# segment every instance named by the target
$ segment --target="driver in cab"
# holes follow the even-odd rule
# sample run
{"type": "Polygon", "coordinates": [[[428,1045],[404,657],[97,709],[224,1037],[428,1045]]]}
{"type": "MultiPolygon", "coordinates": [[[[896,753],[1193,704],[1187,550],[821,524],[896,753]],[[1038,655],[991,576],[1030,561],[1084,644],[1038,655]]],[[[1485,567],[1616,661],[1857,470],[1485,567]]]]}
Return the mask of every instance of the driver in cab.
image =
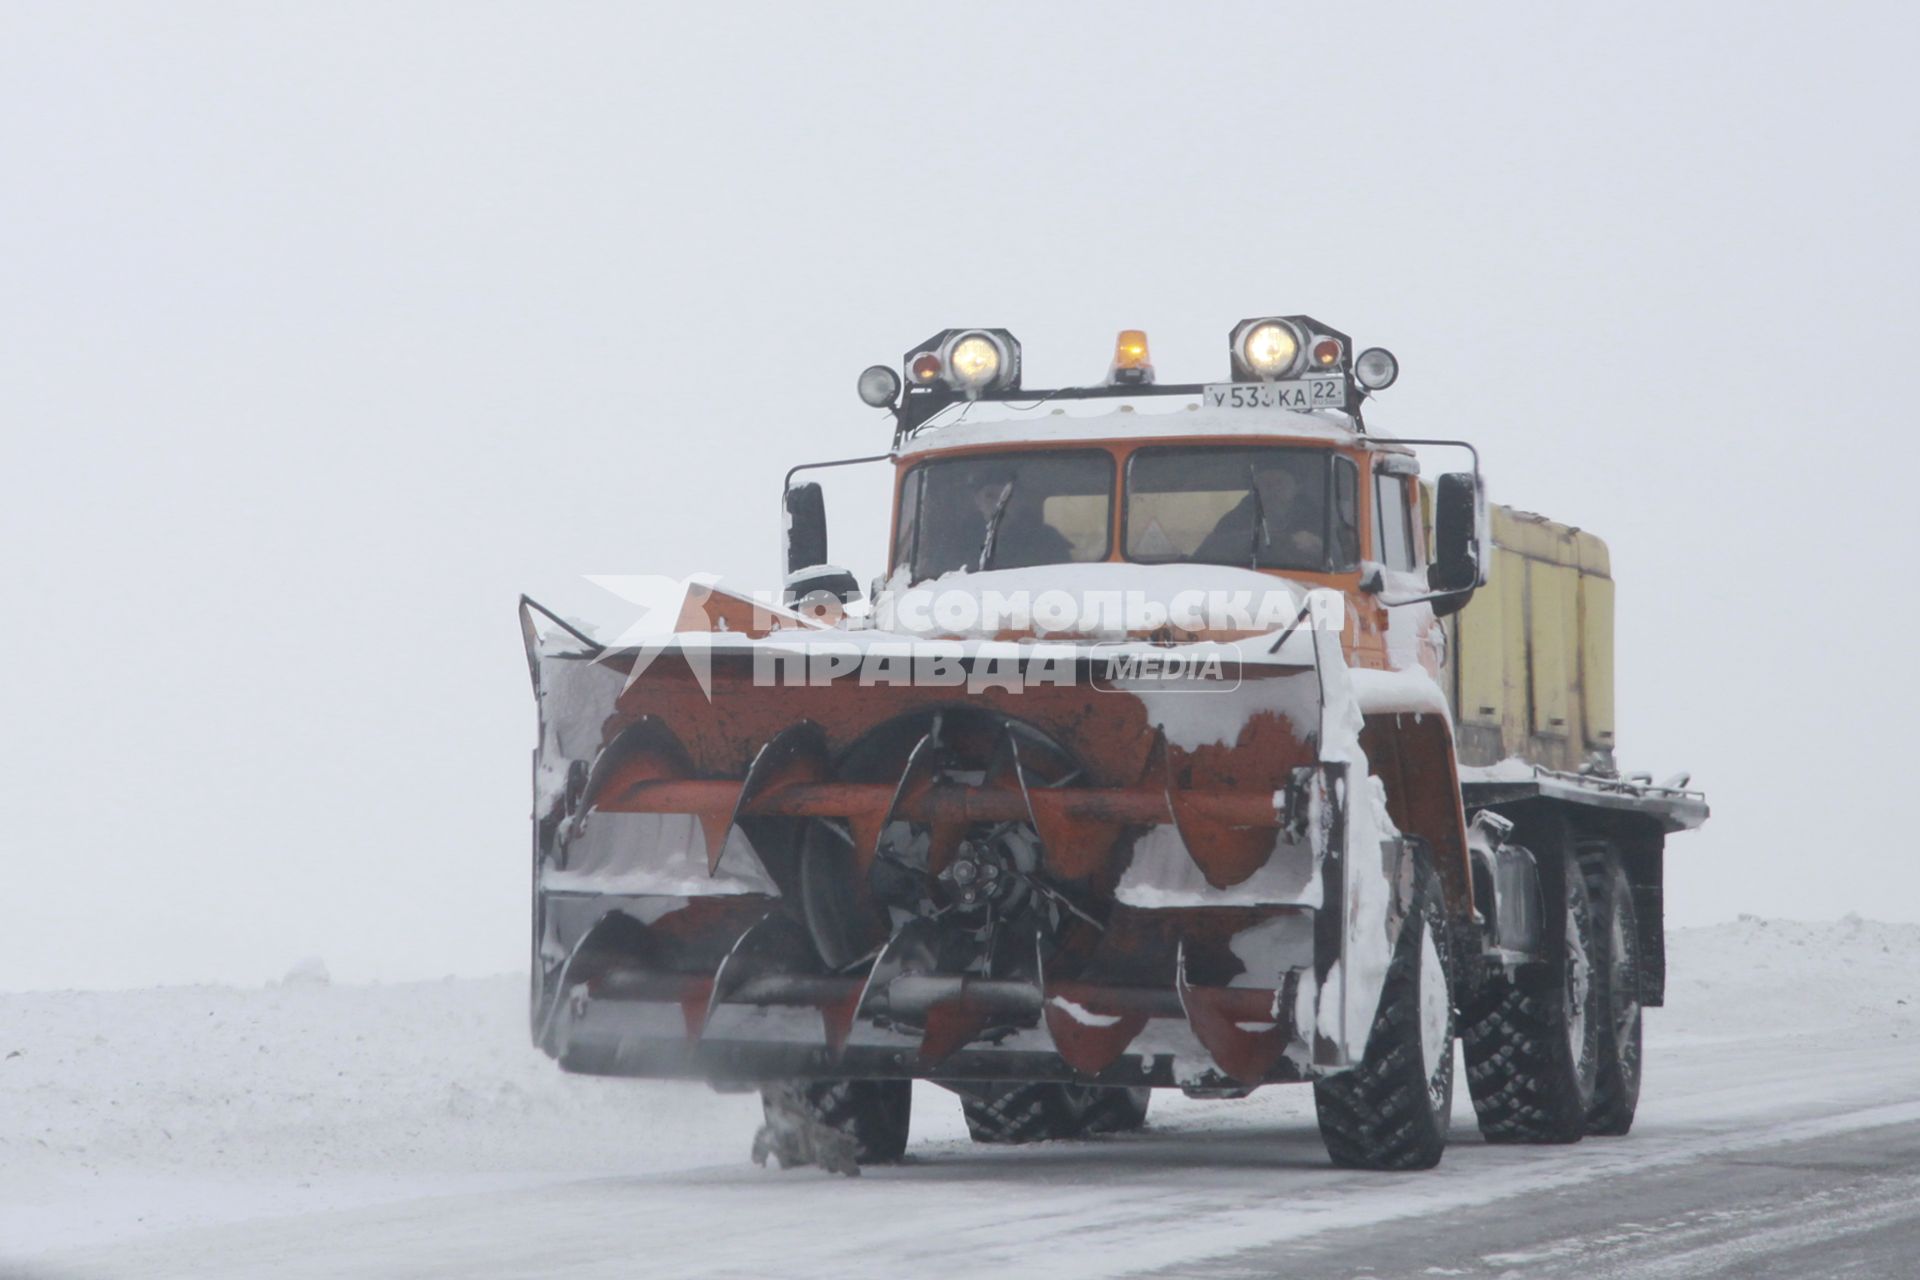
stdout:
{"type": "Polygon", "coordinates": [[[975,487],[971,500],[981,519],[981,551],[976,565],[980,570],[1018,568],[1069,562],[1073,558],[1071,541],[1046,521],[1038,495],[1023,494],[1011,472],[985,479],[975,487]]]}
{"type": "Polygon", "coordinates": [[[1224,514],[1194,552],[1194,560],[1211,563],[1304,568],[1321,566],[1325,561],[1323,496],[1316,485],[1303,485],[1291,466],[1280,463],[1248,466],[1248,494],[1224,514]]]}

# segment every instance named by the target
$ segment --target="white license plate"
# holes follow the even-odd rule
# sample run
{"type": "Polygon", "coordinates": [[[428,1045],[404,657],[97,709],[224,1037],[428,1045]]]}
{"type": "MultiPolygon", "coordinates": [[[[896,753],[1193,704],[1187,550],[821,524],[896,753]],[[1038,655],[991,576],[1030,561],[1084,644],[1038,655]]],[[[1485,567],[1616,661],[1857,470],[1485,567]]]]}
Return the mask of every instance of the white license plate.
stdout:
{"type": "Polygon", "coordinates": [[[1302,412],[1323,409],[1345,410],[1346,406],[1346,379],[1336,375],[1258,383],[1209,384],[1203,387],[1203,404],[1208,408],[1249,409],[1267,409],[1278,408],[1302,412]]]}

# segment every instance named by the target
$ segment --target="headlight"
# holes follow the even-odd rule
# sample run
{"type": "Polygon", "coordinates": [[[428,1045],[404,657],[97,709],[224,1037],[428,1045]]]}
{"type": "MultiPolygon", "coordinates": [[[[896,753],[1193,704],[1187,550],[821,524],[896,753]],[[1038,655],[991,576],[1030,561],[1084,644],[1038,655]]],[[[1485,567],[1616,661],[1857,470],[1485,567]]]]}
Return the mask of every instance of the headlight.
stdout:
{"type": "Polygon", "coordinates": [[[1244,328],[1237,345],[1242,362],[1255,377],[1273,379],[1284,377],[1295,371],[1301,353],[1302,343],[1300,334],[1290,323],[1278,320],[1255,321],[1244,328]]]}
{"type": "Polygon", "coordinates": [[[991,385],[998,376],[1004,361],[999,345],[988,335],[977,331],[958,336],[948,348],[946,363],[950,378],[958,390],[977,390],[991,385]]]}
{"type": "MultiPolygon", "coordinates": [[[[1019,391],[1021,371],[1021,345],[1008,330],[991,328],[945,329],[907,350],[902,359],[904,392],[899,399],[872,403],[893,403],[918,422],[953,396],[970,400],[994,394],[1019,391]],[[908,405],[917,406],[908,414],[908,405]]],[[[867,377],[875,377],[874,392],[879,393],[878,373],[871,369],[862,375],[863,395],[867,377]]]]}
{"type": "Polygon", "coordinates": [[[863,371],[858,380],[857,388],[861,401],[872,407],[893,407],[901,387],[900,377],[890,368],[883,365],[874,365],[863,371]]]}
{"type": "Polygon", "coordinates": [[[1354,364],[1354,376],[1361,386],[1370,391],[1376,391],[1388,388],[1397,378],[1398,372],[1397,359],[1388,351],[1381,348],[1370,348],[1360,353],[1354,364]]]}

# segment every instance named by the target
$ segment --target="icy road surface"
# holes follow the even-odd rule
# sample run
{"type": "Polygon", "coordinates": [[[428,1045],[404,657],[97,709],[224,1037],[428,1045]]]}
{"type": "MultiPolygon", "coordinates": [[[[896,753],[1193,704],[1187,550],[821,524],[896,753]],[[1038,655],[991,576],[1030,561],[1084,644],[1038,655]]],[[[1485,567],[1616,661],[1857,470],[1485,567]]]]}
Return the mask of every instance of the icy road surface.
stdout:
{"type": "Polygon", "coordinates": [[[369,987],[189,988],[115,993],[0,995],[0,1276],[129,1277],[742,1277],[1273,1276],[1916,1276],[1920,1263],[1920,927],[1850,920],[1822,925],[1751,921],[1675,934],[1669,1008],[1650,1013],[1648,1083],[1634,1135],[1564,1148],[1490,1148],[1478,1142],[1463,1092],[1453,1148],[1434,1174],[1342,1174],[1324,1162],[1306,1089],[1272,1088],[1238,1103],[1200,1103],[1160,1092],[1147,1133],[1019,1149],[971,1147],[952,1097],[930,1087],[917,1094],[910,1162],[851,1180],[749,1164],[758,1100],[689,1086],[565,1078],[526,1046],[518,978],[369,987]]]}

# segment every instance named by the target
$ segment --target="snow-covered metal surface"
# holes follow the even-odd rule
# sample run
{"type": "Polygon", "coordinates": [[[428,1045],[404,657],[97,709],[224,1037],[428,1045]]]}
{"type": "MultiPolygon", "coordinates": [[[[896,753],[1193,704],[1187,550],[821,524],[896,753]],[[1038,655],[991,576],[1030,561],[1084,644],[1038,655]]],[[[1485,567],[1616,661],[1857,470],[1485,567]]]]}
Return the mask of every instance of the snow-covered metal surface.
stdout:
{"type": "Polygon", "coordinates": [[[1338,1039],[1351,1062],[1361,1058],[1384,985],[1399,922],[1395,909],[1395,884],[1381,869],[1381,850],[1400,835],[1387,812],[1385,787],[1371,775],[1359,738],[1365,719],[1351,670],[1342,658],[1338,638],[1317,631],[1308,633],[1319,654],[1324,706],[1320,754],[1323,761],[1347,764],[1345,804],[1345,854],[1341,862],[1344,884],[1343,954],[1323,983],[1315,1026],[1338,1039]],[[1329,993],[1340,1003],[1329,1008],[1329,993]]]}
{"type": "MultiPolygon", "coordinates": [[[[1304,586],[1273,574],[1224,565],[1095,562],[985,571],[956,571],[910,585],[905,570],[897,571],[876,603],[869,626],[879,635],[992,636],[1014,631],[1042,636],[1111,639],[1155,631],[1169,625],[1191,632],[1204,630],[1277,631],[1291,620],[1308,597],[1304,586]]],[[[1325,612],[1338,608],[1329,600],[1325,612]]]]}
{"type": "Polygon", "coordinates": [[[899,447],[902,458],[941,449],[1012,443],[1052,442],[1063,443],[1170,436],[1287,438],[1351,444],[1358,434],[1345,414],[1333,412],[1299,412],[1282,409],[1216,409],[1204,407],[1198,394],[1190,396],[1161,394],[1133,397],[1037,398],[1033,401],[985,401],[957,404],[940,412],[899,447]]]}
{"type": "Polygon", "coordinates": [[[746,894],[777,895],[778,889],[742,831],[729,831],[717,872],[710,872],[707,838],[696,817],[687,814],[594,813],[581,823],[578,836],[569,844],[566,867],[543,866],[539,872],[539,887],[550,892],[682,897],[746,894]],[[635,849],[649,849],[651,855],[640,861],[630,856],[635,849]]]}
{"type": "Polygon", "coordinates": [[[1164,824],[1153,827],[1135,842],[1130,860],[1115,891],[1116,900],[1126,905],[1144,909],[1223,906],[1283,905],[1319,906],[1323,893],[1320,859],[1306,845],[1282,845],[1270,860],[1245,881],[1222,889],[1209,885],[1173,825],[1164,824]]]}
{"type": "Polygon", "coordinates": [[[1699,828],[1711,814],[1704,793],[1679,787],[1657,785],[1639,778],[1561,772],[1511,757],[1488,767],[1460,767],[1461,784],[1466,803],[1471,807],[1503,804],[1538,796],[1577,805],[1644,814],[1658,822],[1667,834],[1699,828]]]}
{"type": "Polygon", "coordinates": [[[1389,714],[1394,713],[1450,717],[1450,710],[1445,695],[1436,681],[1423,668],[1412,667],[1388,671],[1359,668],[1348,671],[1354,698],[1362,714],[1389,714]]]}
{"type": "MultiPolygon", "coordinates": [[[[1199,911],[1219,907],[1341,912],[1329,954],[1249,976],[1259,987],[1287,991],[1292,1070],[1305,1070],[1317,1036],[1317,1069],[1339,1069],[1362,1056],[1397,928],[1391,870],[1380,857],[1397,835],[1358,741],[1363,712],[1337,635],[1317,628],[1301,593],[1265,575],[1221,568],[1198,585],[1225,593],[1273,592],[1279,602],[1266,631],[1239,641],[1162,642],[953,639],[944,643],[972,665],[967,690],[1003,697],[1005,713],[1019,718],[1042,708],[1018,681],[1046,653],[1081,662],[1118,655],[1231,662],[1229,679],[1197,688],[1123,674],[1054,702],[1069,752],[1100,752],[1116,741],[1154,742],[1139,784],[1116,778],[1095,803],[1125,806],[1126,819],[1088,829],[1123,872],[1113,902],[1134,911],[1199,911]],[[1216,760],[1265,740],[1248,767],[1278,773],[1249,794],[1244,766],[1213,782],[1216,760]],[[1186,808],[1219,795],[1238,803],[1231,821],[1186,808]],[[1007,676],[974,689],[981,671],[1007,676]]],[[[742,946],[758,914],[720,907],[726,897],[768,901],[780,892],[740,828],[724,820],[750,803],[747,778],[730,782],[662,736],[676,723],[691,734],[744,733],[719,759],[787,752],[773,738],[805,717],[791,685],[744,694],[742,658],[769,659],[773,668],[835,650],[857,663],[913,636],[870,628],[691,633],[653,652],[612,650],[598,662],[533,644],[543,723],[538,820],[543,1010],[536,1017],[537,1039],[575,1070],[651,1075],[700,1071],[817,1074],[832,1062],[858,1074],[897,1061],[900,1019],[883,1030],[865,1010],[884,1008],[922,975],[887,971],[890,949],[909,940],[909,916],[878,956],[849,1028],[795,1047],[730,1039],[724,1018],[683,1026],[674,1020],[707,975],[701,967],[635,971],[631,982],[664,981],[658,1010],[590,997],[569,978],[575,957],[613,917],[593,915],[592,897],[602,895],[608,912],[625,911],[625,901],[708,903],[691,921],[705,953],[742,946]],[[731,654],[723,722],[681,693],[673,715],[657,716],[643,697],[667,696],[639,680],[684,649],[712,664],[731,654]],[[635,786],[680,798],[623,809],[635,786]],[[619,776],[639,780],[622,784],[610,809],[599,780],[619,776]],[[727,846],[716,864],[707,854],[722,833],[727,846]],[[575,722],[570,730],[550,723],[557,713],[575,722]]],[[[1268,1079],[1278,1065],[1232,1037],[1261,1032],[1181,977],[1180,998],[1206,1047],[1155,1048],[1178,1027],[1149,1026],[1124,1053],[1143,1082],[1268,1079]]],[[[1032,1054],[1019,1071],[1050,1079],[1078,1059],[1075,1045],[1041,1037],[1026,1049],[1019,1033],[945,1048],[938,1070],[962,1079],[993,1070],[980,1055],[1032,1054]]],[[[842,670],[812,687],[850,742],[914,702],[889,703],[842,670]]],[[[919,795],[907,752],[899,780],[821,793],[831,813],[865,814],[858,806],[919,795]]],[[[1080,590],[1127,581],[1137,595],[1196,588],[1179,573],[1102,575],[1121,566],[1086,566],[1080,590]]],[[[970,575],[981,596],[1058,578],[1028,572],[970,575]]],[[[1015,1000],[1016,1011],[968,1015],[1020,1022],[1019,1007],[1039,1007],[1043,991],[1014,984],[1001,998],[1015,1000]]],[[[1027,805],[1036,824],[1048,822],[1026,783],[991,803],[1027,805]]],[[[1173,960],[1173,940],[1141,934],[1131,945],[1173,960]]],[[[1201,949],[1213,944],[1197,916],[1176,926],[1201,949]]],[[[788,783],[819,781],[831,762],[822,755],[788,783]]],[[[1104,981],[1098,963],[1076,981],[1104,981]]],[[[1048,835],[1049,858],[1069,855],[1048,835]]],[[[748,1022],[745,1034],[768,1034],[760,1022],[748,1022]]],[[[872,831],[878,812],[858,820],[872,831]]]]}

